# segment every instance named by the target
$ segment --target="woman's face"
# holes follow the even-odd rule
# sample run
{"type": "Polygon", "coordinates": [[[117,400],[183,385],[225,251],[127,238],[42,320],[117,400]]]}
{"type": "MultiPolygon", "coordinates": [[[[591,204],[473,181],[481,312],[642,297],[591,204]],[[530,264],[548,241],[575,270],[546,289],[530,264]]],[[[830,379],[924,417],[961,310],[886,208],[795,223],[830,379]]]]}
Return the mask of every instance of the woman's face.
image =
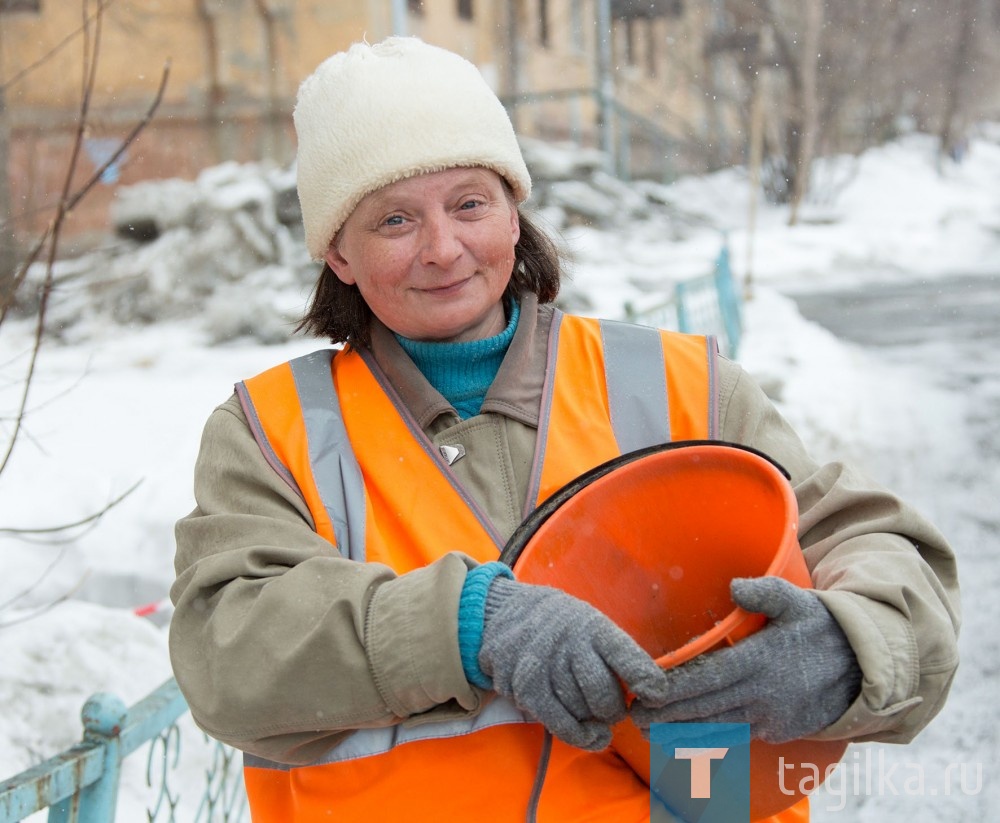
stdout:
{"type": "Polygon", "coordinates": [[[326,262],[343,283],[356,285],[374,314],[391,330],[409,339],[429,341],[468,341],[500,334],[506,324],[501,298],[511,276],[514,263],[514,246],[520,234],[516,207],[509,201],[500,175],[484,168],[454,168],[417,176],[387,185],[365,197],[345,222],[326,255],[326,262]]]}

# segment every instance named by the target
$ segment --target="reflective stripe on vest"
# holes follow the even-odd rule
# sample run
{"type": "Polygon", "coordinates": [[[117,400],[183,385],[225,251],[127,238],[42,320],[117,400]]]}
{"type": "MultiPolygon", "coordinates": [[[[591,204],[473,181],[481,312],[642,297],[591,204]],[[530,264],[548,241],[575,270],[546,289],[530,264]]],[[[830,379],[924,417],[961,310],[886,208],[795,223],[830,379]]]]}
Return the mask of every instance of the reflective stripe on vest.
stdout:
{"type": "Polygon", "coordinates": [[[624,453],[670,441],[669,406],[664,361],[658,333],[655,329],[612,321],[602,321],[600,325],[605,353],[605,367],[611,424],[620,449],[624,453]]]}
{"type": "MultiPolygon", "coordinates": [[[[392,390],[371,356],[350,351],[318,352],[271,370],[237,387],[249,421],[266,458],[305,500],[319,532],[351,559],[386,563],[400,574],[429,563],[451,550],[462,551],[481,562],[496,559],[504,542],[392,390]]],[[[714,340],[554,313],[536,449],[525,513],[578,475],[626,451],[674,440],[718,437],[714,340]]],[[[248,757],[244,765],[257,821],[309,820],[289,809],[322,808],[352,820],[346,809],[378,808],[379,791],[407,797],[409,819],[424,819],[415,808],[437,765],[449,770],[445,778],[455,791],[474,794],[480,788],[485,809],[496,801],[485,774],[499,768],[506,791],[521,803],[530,793],[541,745],[540,726],[527,720],[510,702],[497,697],[477,717],[356,731],[311,766],[293,768],[248,757]]],[[[584,753],[557,741],[553,744],[542,808],[558,808],[552,819],[585,819],[593,803],[595,818],[616,808],[624,819],[640,819],[649,802],[646,788],[613,752],[584,753]],[[566,818],[567,804],[579,809],[579,816],[566,818]]]]}
{"type": "MultiPolygon", "coordinates": [[[[489,702],[481,712],[474,717],[409,726],[401,724],[388,727],[359,730],[341,743],[333,747],[310,765],[319,766],[385,753],[399,745],[437,738],[453,737],[479,731],[497,725],[529,722],[515,705],[501,697],[489,702]]],[[[276,768],[286,771],[292,767],[244,754],[244,765],[260,768],[276,768]]]]}
{"type": "MultiPolygon", "coordinates": [[[[300,406],[308,444],[309,458],[322,505],[332,525],[335,543],[344,557],[363,562],[365,558],[364,487],[362,476],[349,441],[338,401],[330,376],[333,350],[323,350],[292,360],[289,364],[300,406]]],[[[292,475],[276,456],[244,384],[239,384],[236,388],[256,439],[272,465],[293,489],[303,494],[292,475]]]]}
{"type": "Polygon", "coordinates": [[[684,335],[614,322],[557,314],[552,325],[547,373],[543,393],[536,453],[525,514],[567,483],[592,468],[627,451],[677,440],[718,438],[718,420],[715,371],[717,347],[714,338],[684,335]]]}

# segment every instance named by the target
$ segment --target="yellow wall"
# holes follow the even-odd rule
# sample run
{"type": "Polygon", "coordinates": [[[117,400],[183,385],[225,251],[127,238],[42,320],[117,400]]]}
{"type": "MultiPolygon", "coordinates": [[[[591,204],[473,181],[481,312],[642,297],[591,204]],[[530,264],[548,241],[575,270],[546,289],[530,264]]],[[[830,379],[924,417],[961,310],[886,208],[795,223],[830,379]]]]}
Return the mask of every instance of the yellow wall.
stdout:
{"type": "MultiPolygon", "coordinates": [[[[124,157],[119,182],[94,191],[69,229],[102,229],[115,185],[168,176],[194,177],[201,168],[226,160],[290,162],[295,152],[290,117],[298,84],[327,56],[362,38],[374,43],[392,33],[392,0],[114,0],[101,17],[100,51],[87,139],[119,140],[146,110],[155,95],[165,63],[170,63],[169,84],[154,120],[124,157]]],[[[549,43],[540,44],[539,0],[473,0],[473,20],[459,20],[455,0],[424,0],[422,13],[407,16],[408,32],[460,53],[479,66],[498,94],[510,103],[520,95],[575,90],[587,92],[577,98],[527,102],[522,98],[512,112],[520,133],[598,145],[596,86],[596,0],[579,0],[580,37],[572,37],[572,0],[549,0],[549,43]],[[517,36],[513,49],[508,27],[512,10],[517,13],[517,36]]],[[[45,224],[54,196],[61,188],[81,96],[84,38],[80,36],[84,8],[91,14],[90,49],[97,43],[94,16],[98,0],[41,0],[41,12],[0,13],[0,83],[4,88],[5,108],[0,122],[8,141],[9,211],[19,232],[33,231],[45,224]]],[[[652,24],[656,72],[647,72],[648,24],[639,23],[635,65],[628,65],[622,21],[615,23],[613,60],[615,95],[624,106],[652,120],[663,132],[683,132],[679,125],[699,112],[697,97],[679,81],[681,62],[699,59],[701,22],[696,11],[679,20],[662,18],[652,24]]],[[[82,160],[78,180],[94,171],[94,165],[82,160]]]]}
{"type": "MultiPolygon", "coordinates": [[[[165,106],[183,109],[204,104],[214,80],[233,102],[272,95],[293,96],[299,82],[325,57],[367,34],[370,41],[388,34],[389,17],[371,13],[368,0],[117,0],[101,15],[101,32],[95,103],[107,106],[141,106],[156,89],[164,64],[170,62],[170,77],[165,106]]],[[[74,35],[82,26],[81,2],[43,2],[41,14],[24,12],[0,15],[0,75],[5,83],[29,66],[35,66],[7,90],[7,109],[27,115],[36,110],[75,106],[79,103],[84,39],[74,35]]]]}
{"type": "MultiPolygon", "coordinates": [[[[117,0],[104,12],[94,109],[128,118],[145,109],[156,89],[165,63],[170,62],[170,78],[161,112],[177,116],[202,117],[212,105],[233,116],[248,108],[256,112],[263,100],[276,110],[289,112],[298,85],[325,57],[365,36],[372,43],[391,33],[391,0],[117,0]]],[[[539,43],[539,0],[473,0],[474,20],[459,20],[455,0],[424,0],[422,13],[408,16],[408,32],[458,52],[477,64],[501,95],[596,87],[596,0],[579,1],[582,43],[574,43],[571,28],[573,0],[549,0],[549,45],[539,43]],[[511,86],[511,46],[507,29],[511,9],[517,9],[518,88],[511,86]]],[[[23,12],[0,15],[0,82],[5,83],[9,126],[42,125],[73,118],[80,99],[83,38],[71,36],[81,28],[83,6],[93,13],[97,0],[47,0],[40,14],[23,12]]],[[[616,94],[621,103],[671,130],[677,118],[691,118],[699,105],[680,79],[680,67],[699,60],[703,13],[697,4],[688,4],[691,10],[680,20],[635,21],[636,64],[627,61],[624,21],[615,23],[613,65],[616,94]],[[655,48],[655,75],[648,72],[650,47],[655,48]]],[[[567,105],[533,105],[516,113],[518,128],[531,134],[569,129],[567,105]]],[[[593,122],[595,107],[585,102],[584,122],[593,122]]]]}

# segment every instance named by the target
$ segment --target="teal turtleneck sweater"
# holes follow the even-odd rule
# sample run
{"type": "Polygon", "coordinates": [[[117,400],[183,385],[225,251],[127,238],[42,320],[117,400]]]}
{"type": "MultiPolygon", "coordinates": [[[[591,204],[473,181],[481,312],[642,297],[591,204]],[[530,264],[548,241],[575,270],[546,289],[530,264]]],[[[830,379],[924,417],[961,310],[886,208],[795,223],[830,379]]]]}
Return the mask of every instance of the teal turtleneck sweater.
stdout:
{"type": "Polygon", "coordinates": [[[479,413],[487,392],[497,373],[515,332],[519,317],[519,304],[512,302],[509,323],[500,334],[486,339],[450,343],[415,341],[396,334],[396,339],[431,385],[449,401],[463,421],[479,413]]]}

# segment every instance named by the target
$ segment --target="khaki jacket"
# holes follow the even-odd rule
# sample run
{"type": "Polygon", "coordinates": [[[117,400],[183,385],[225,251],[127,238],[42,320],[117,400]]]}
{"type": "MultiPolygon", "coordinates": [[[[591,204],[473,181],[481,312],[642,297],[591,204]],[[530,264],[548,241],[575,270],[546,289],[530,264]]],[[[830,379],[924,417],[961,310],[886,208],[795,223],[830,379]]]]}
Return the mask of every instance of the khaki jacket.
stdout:
{"type": "MultiPolygon", "coordinates": [[[[475,563],[458,549],[422,569],[400,576],[378,563],[359,564],[336,555],[315,531],[306,505],[269,465],[250,431],[238,400],[233,396],[214,411],[206,424],[195,472],[195,510],[178,522],[170,645],[174,670],[198,724],[217,739],[272,761],[307,764],[356,728],[417,723],[477,713],[488,696],[465,681],[457,644],[458,601],[466,571],[475,563]]],[[[760,389],[736,364],[722,359],[719,367],[720,439],[761,449],[790,471],[800,510],[800,541],[818,593],[847,633],[864,674],[862,693],[845,715],[817,737],[907,742],[940,710],[957,667],[958,585],[953,552],[935,528],[895,496],[843,463],[818,466],[760,389]]],[[[552,309],[526,297],[514,340],[478,416],[463,421],[427,382],[384,326],[373,329],[372,352],[385,375],[435,445],[463,445],[466,453],[451,468],[505,538],[521,523],[536,436],[552,309]]]]}

